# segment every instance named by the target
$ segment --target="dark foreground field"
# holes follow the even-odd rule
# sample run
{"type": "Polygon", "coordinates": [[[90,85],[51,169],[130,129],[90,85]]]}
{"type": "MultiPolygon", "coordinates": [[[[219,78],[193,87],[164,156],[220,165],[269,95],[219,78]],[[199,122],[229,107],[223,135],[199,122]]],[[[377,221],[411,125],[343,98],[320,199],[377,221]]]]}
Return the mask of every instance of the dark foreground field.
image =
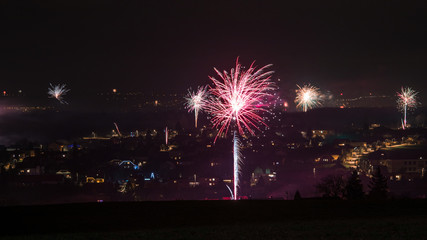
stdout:
{"type": "Polygon", "coordinates": [[[2,221],[1,228],[2,239],[147,239],[151,240],[164,239],[324,239],[427,239],[427,200],[406,200],[382,202],[366,202],[305,200],[299,201],[196,201],[99,203],[35,206],[0,207],[2,221]]]}

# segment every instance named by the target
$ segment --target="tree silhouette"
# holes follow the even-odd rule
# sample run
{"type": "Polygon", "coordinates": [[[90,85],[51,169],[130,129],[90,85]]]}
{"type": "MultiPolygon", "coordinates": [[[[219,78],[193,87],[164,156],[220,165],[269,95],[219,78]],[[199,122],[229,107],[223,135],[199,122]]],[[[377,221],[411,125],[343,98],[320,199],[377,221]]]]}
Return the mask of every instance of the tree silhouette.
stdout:
{"type": "Polygon", "coordinates": [[[322,179],[320,183],[315,186],[318,191],[322,194],[322,197],[327,198],[342,198],[344,194],[344,192],[345,184],[343,179],[342,176],[332,175],[328,175],[322,179]]]}
{"type": "Polygon", "coordinates": [[[377,167],[375,170],[373,175],[369,186],[370,188],[369,197],[372,199],[378,200],[382,200],[387,199],[388,193],[387,179],[381,172],[380,167],[377,167]]]}
{"type": "Polygon", "coordinates": [[[296,193],[295,191],[294,200],[301,200],[302,198],[299,191],[297,189],[296,193]]]}
{"type": "Polygon", "coordinates": [[[363,186],[360,179],[358,174],[356,170],[354,170],[351,175],[347,181],[345,188],[345,198],[349,200],[359,200],[364,198],[363,186]]]}

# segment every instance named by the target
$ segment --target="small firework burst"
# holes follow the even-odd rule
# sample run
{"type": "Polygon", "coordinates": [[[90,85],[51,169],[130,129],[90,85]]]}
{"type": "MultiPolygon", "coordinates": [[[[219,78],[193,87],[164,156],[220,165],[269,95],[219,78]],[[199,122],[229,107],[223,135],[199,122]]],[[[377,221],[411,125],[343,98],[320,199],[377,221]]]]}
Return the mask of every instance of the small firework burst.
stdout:
{"type": "Polygon", "coordinates": [[[54,98],[58,100],[59,102],[63,104],[67,104],[68,103],[63,100],[63,96],[70,90],[66,88],[66,84],[60,84],[54,85],[50,84],[50,88],[48,88],[48,94],[50,98],[54,98]]]}
{"type": "Polygon", "coordinates": [[[189,88],[187,96],[185,97],[186,101],[185,106],[188,110],[189,112],[194,111],[195,115],[195,126],[197,129],[198,115],[198,114],[204,110],[206,106],[208,93],[207,86],[202,86],[204,87],[198,87],[197,91],[193,91],[189,88]]]}
{"type": "Polygon", "coordinates": [[[302,107],[303,111],[307,113],[307,110],[321,105],[322,98],[319,89],[319,88],[310,85],[305,85],[301,87],[297,84],[298,88],[296,91],[297,95],[295,101],[296,104],[297,102],[297,107],[302,107]]]}
{"type": "Polygon", "coordinates": [[[398,99],[397,98],[398,109],[401,111],[405,111],[405,107],[406,109],[407,110],[411,110],[416,108],[418,104],[416,95],[417,97],[418,92],[417,92],[412,89],[408,87],[402,87],[400,92],[397,93],[398,99]]]}
{"type": "Polygon", "coordinates": [[[396,93],[398,97],[397,102],[397,106],[400,111],[404,113],[404,117],[402,121],[402,127],[404,130],[407,126],[407,122],[406,118],[407,114],[407,111],[412,110],[416,108],[418,104],[417,100],[417,96],[418,92],[417,92],[412,89],[408,87],[401,87],[401,92],[396,93]]]}

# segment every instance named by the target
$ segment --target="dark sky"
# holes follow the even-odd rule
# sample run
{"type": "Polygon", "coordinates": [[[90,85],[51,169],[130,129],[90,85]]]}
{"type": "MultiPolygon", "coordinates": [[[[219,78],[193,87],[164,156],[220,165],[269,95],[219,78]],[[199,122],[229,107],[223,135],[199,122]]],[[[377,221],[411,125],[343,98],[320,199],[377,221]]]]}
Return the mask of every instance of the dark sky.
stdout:
{"type": "Polygon", "coordinates": [[[324,90],[354,94],[380,93],[393,94],[403,85],[411,86],[421,92],[420,97],[425,99],[427,82],[427,11],[422,2],[408,1],[268,1],[122,1],[19,1],[1,1],[0,80],[0,89],[11,91],[22,89],[26,92],[46,92],[49,83],[67,83],[75,94],[106,91],[116,88],[122,91],[184,91],[189,87],[209,83],[208,75],[214,75],[212,67],[230,69],[238,55],[245,66],[256,60],[258,65],[274,64],[275,77],[282,80],[282,91],[293,91],[296,83],[312,83],[324,90]]]}

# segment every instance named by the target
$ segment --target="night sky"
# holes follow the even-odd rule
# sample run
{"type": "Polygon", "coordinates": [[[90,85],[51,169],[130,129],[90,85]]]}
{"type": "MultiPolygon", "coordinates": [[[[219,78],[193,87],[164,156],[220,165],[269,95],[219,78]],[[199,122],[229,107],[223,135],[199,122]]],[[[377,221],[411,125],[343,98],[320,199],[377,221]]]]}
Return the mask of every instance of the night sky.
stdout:
{"type": "Polygon", "coordinates": [[[404,84],[419,90],[421,100],[425,102],[427,80],[427,19],[426,8],[421,2],[393,1],[298,1],[291,3],[260,1],[119,1],[14,1],[1,1],[0,78],[0,90],[45,93],[49,83],[67,83],[74,94],[96,93],[116,88],[122,91],[163,92],[184,92],[187,88],[209,83],[208,75],[214,75],[213,67],[230,69],[239,55],[243,65],[249,65],[253,59],[259,66],[272,63],[276,78],[280,78],[283,92],[293,92],[295,84],[310,83],[335,93],[343,92],[349,95],[366,94],[370,92],[393,95],[404,84]]]}

